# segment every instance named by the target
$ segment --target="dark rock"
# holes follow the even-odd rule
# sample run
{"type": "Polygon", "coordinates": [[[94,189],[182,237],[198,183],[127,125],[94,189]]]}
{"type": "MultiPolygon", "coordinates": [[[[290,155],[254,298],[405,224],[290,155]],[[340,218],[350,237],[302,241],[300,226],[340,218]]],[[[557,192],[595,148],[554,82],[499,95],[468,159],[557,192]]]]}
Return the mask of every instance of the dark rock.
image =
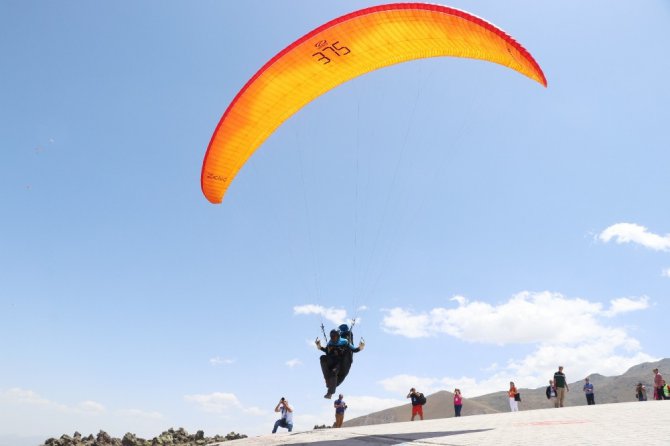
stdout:
{"type": "Polygon", "coordinates": [[[121,445],[124,446],[139,446],[138,440],[135,434],[130,433],[126,433],[122,439],[121,441],[121,445]]]}
{"type": "Polygon", "coordinates": [[[211,438],[205,436],[204,431],[199,430],[194,434],[190,434],[183,428],[170,428],[151,440],[146,440],[138,437],[134,434],[129,432],[124,435],[122,439],[114,438],[101,429],[95,437],[92,433],[83,438],[79,432],[75,432],[72,437],[66,434],[62,435],[59,439],[53,438],[49,438],[44,442],[44,446],[205,446],[209,444],[222,442],[239,439],[247,438],[247,436],[239,433],[231,432],[224,436],[218,434],[211,438]]]}
{"type": "Polygon", "coordinates": [[[231,432],[225,436],[225,440],[229,441],[232,440],[247,438],[247,436],[233,432],[231,432]]]}
{"type": "Polygon", "coordinates": [[[113,444],[112,437],[104,431],[100,430],[96,438],[96,446],[109,445],[113,444]]]}
{"type": "Polygon", "coordinates": [[[174,444],[174,441],[173,432],[167,431],[165,432],[164,432],[156,438],[158,440],[158,444],[161,445],[170,445],[174,444]]]}

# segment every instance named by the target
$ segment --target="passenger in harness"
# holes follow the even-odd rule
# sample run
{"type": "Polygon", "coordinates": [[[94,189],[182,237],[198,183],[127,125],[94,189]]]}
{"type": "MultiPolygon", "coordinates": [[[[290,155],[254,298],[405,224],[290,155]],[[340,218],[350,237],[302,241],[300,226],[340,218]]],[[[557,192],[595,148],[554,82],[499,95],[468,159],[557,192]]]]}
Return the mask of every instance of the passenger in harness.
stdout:
{"type": "Polygon", "coordinates": [[[337,387],[343,382],[349,372],[353,359],[353,354],[362,351],[366,345],[362,339],[358,347],[353,347],[353,335],[346,324],[339,326],[339,330],[330,330],[330,339],[325,348],[321,346],[321,341],[318,337],[315,342],[318,349],[326,354],[320,357],[321,368],[326,383],[327,391],[323,398],[330,399],[335,392],[337,387]]]}

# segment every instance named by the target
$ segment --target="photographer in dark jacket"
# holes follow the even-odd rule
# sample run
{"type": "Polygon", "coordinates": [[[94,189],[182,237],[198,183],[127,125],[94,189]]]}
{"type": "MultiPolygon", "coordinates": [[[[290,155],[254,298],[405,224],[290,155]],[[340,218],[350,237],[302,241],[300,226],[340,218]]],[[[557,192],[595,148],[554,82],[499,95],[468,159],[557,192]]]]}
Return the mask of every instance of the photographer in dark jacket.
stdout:
{"type": "Polygon", "coordinates": [[[423,420],[423,410],[422,408],[425,403],[425,397],[421,392],[417,392],[415,388],[411,388],[407,398],[411,398],[412,412],[411,421],[414,421],[415,416],[419,415],[421,420],[423,420]]]}
{"type": "Polygon", "coordinates": [[[549,380],[549,386],[547,386],[546,391],[546,395],[547,399],[551,400],[553,398],[554,405],[555,409],[559,407],[559,404],[557,396],[557,390],[554,384],[554,380],[549,380]]]}

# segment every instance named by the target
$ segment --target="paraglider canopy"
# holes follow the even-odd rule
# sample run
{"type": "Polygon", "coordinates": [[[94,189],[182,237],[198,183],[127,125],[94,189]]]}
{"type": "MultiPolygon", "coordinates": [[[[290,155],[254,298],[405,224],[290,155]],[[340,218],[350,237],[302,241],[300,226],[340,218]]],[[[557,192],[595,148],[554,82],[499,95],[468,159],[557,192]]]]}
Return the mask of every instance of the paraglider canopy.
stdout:
{"type": "Polygon", "coordinates": [[[265,64],[244,86],[229,105],[214,132],[205,155],[201,175],[201,188],[206,198],[213,203],[220,203],[229,186],[240,169],[259,146],[287,119],[315,98],[345,82],[363,74],[387,66],[417,59],[444,56],[478,59],[492,62],[511,68],[546,87],[547,81],[541,69],[529,52],[503,31],[491,24],[466,12],[443,6],[419,3],[398,3],[371,7],[352,12],[320,26],[288,46],[265,64]]]}

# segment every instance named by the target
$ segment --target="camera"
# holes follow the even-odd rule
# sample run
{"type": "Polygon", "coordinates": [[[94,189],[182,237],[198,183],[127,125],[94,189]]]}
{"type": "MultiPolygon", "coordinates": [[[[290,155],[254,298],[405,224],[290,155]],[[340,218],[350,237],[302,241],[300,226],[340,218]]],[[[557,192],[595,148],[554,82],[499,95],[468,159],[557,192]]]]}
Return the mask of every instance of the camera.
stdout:
{"type": "Polygon", "coordinates": [[[286,400],[285,399],[283,396],[280,401],[282,402],[286,400]]]}

